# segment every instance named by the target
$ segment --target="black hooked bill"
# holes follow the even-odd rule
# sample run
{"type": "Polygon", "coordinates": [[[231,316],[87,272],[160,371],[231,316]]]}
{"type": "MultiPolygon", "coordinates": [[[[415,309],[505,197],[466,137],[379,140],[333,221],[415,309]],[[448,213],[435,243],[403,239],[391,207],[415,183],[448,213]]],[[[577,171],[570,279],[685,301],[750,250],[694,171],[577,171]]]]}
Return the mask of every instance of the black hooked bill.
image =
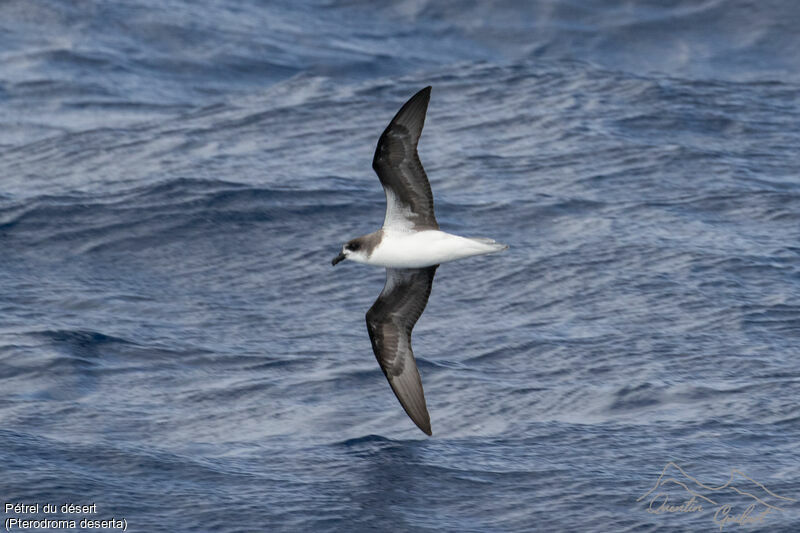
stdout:
{"type": "Polygon", "coordinates": [[[345,253],[341,252],[332,260],[332,266],[334,266],[345,259],[346,258],[345,253]]]}

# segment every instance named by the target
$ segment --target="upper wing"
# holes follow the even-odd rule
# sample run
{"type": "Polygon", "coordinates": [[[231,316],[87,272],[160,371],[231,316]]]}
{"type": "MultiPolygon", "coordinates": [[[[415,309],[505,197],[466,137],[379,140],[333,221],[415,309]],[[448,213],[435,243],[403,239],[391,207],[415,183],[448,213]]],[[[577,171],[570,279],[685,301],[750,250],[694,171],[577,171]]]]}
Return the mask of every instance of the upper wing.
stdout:
{"type": "Polygon", "coordinates": [[[428,435],[432,435],[429,415],[427,410],[421,381],[411,347],[411,332],[427,303],[437,265],[429,267],[416,269],[386,269],[386,283],[380,295],[366,315],[367,328],[375,355],[392,388],[404,409],[417,426],[428,435]]]}
{"type": "Polygon", "coordinates": [[[392,120],[379,139],[373,161],[373,166],[384,188],[387,204],[383,227],[402,227],[419,230],[439,228],[434,213],[433,197],[430,185],[417,153],[417,146],[423,127],[431,89],[429,85],[420,91],[405,103],[392,120]]]}

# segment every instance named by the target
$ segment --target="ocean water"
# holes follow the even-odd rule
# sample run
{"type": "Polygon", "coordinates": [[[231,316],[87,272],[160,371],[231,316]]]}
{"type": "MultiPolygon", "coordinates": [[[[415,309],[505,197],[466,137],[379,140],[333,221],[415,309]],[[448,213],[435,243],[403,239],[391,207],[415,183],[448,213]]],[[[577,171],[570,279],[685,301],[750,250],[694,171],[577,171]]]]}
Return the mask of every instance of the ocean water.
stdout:
{"type": "Polygon", "coordinates": [[[598,1],[407,2],[104,1],[8,0],[0,2],[0,496],[5,527],[16,532],[13,520],[76,520],[27,530],[89,530],[80,520],[124,520],[130,532],[361,531],[797,531],[800,523],[800,7],[789,1],[602,2],[598,1]],[[508,252],[441,265],[413,341],[435,433],[429,439],[405,416],[374,359],[363,316],[383,286],[383,271],[355,264],[329,265],[343,242],[380,226],[385,198],[370,163],[379,134],[405,99],[428,84],[434,88],[419,152],[431,181],[441,228],[462,235],[491,237],[510,245],[508,252]],[[61,510],[63,503],[96,506],[75,514],[61,510]]]}

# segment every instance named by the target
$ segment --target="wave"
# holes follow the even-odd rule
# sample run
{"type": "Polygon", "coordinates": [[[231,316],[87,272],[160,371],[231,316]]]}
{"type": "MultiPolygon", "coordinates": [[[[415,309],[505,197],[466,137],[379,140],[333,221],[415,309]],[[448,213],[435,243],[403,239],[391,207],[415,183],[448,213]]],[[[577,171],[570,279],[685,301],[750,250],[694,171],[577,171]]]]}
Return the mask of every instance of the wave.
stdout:
{"type": "Polygon", "coordinates": [[[353,194],[332,190],[298,191],[248,187],[240,184],[215,180],[197,180],[181,178],[113,194],[91,195],[37,196],[23,201],[0,204],[0,240],[7,248],[18,252],[67,246],[75,253],[81,254],[113,250],[129,250],[208,236],[208,231],[223,231],[243,225],[265,223],[284,225],[292,220],[334,221],[338,213],[351,207],[354,201],[353,194]]]}

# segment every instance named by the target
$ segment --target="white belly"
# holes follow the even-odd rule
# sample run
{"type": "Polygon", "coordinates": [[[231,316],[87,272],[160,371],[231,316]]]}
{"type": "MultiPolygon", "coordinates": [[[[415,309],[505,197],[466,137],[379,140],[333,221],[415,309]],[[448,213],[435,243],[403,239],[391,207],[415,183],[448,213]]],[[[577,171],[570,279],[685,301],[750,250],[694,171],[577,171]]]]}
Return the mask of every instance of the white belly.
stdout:
{"type": "Polygon", "coordinates": [[[461,237],[437,230],[429,230],[416,232],[384,230],[384,234],[380,243],[365,262],[367,264],[392,268],[420,268],[439,264],[457,259],[497,252],[508,247],[489,239],[477,239],[461,237]]]}

